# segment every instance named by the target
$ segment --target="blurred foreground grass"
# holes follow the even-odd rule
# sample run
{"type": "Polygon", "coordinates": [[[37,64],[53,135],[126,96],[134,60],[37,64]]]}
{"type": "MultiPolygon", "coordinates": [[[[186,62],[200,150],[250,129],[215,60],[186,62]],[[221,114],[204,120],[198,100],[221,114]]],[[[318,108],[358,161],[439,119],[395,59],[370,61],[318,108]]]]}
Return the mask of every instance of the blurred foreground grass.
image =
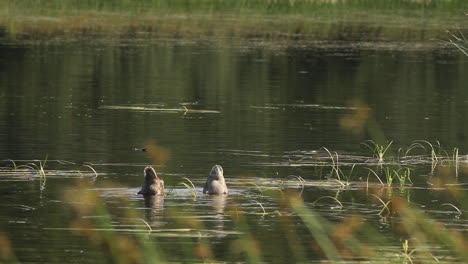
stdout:
{"type": "MultiPolygon", "coordinates": [[[[388,214],[382,218],[393,223],[394,232],[401,238],[401,248],[390,250],[392,242],[362,217],[357,215],[350,215],[338,223],[331,223],[305,203],[299,193],[293,191],[284,193],[272,192],[268,194],[275,198],[280,206],[277,212],[281,229],[276,231],[276,236],[285,238],[281,243],[260,239],[249,223],[251,220],[258,221],[243,212],[242,208],[226,206],[226,220],[231,221],[239,234],[225,245],[224,254],[214,254],[218,245],[210,243],[210,237],[204,235],[207,229],[206,223],[200,220],[202,215],[181,217],[179,212],[166,212],[165,221],[172,222],[181,230],[186,230],[200,234],[198,238],[176,234],[176,249],[173,243],[163,244],[158,237],[150,235],[161,230],[153,230],[147,222],[148,230],[135,228],[131,234],[125,234],[119,230],[101,197],[95,192],[86,191],[94,187],[86,184],[74,188],[65,193],[64,200],[72,204],[76,215],[76,221],[69,226],[77,234],[86,238],[102,252],[111,263],[157,263],[174,261],[174,255],[184,255],[184,261],[191,262],[240,262],[259,263],[264,262],[268,250],[274,250],[280,254],[282,259],[288,259],[292,262],[307,262],[323,259],[335,262],[348,261],[361,261],[407,263],[448,262],[457,261],[468,262],[467,241],[462,232],[450,230],[413,206],[404,198],[390,191],[380,192],[381,198],[387,200],[388,214]],[[272,244],[281,246],[272,249],[272,244]],[[442,248],[445,255],[439,255],[442,248]]],[[[127,209],[124,217],[130,222],[144,221],[135,210],[127,209]]],[[[457,201],[467,201],[460,192],[447,192],[457,201]]],[[[121,203],[129,203],[122,196],[121,203]]]]}
{"type": "Polygon", "coordinates": [[[298,41],[309,40],[398,41],[422,41],[434,39],[446,39],[446,30],[466,29],[468,24],[465,14],[468,10],[468,2],[459,0],[433,1],[401,0],[374,1],[368,0],[345,0],[341,1],[309,0],[252,0],[248,1],[210,0],[189,1],[185,0],[109,0],[87,1],[57,0],[44,1],[34,0],[20,0],[8,1],[2,0],[0,4],[0,31],[5,39],[39,39],[85,37],[115,37],[138,38],[155,37],[188,38],[228,38],[282,40],[298,41]]]}

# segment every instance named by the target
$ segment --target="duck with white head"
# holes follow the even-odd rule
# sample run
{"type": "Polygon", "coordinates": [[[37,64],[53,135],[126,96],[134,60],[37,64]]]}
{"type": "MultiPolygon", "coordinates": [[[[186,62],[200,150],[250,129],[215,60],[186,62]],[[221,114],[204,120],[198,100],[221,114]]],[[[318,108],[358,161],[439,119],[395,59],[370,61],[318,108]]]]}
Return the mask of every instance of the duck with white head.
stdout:
{"type": "Polygon", "coordinates": [[[228,194],[228,190],[226,185],[224,176],[223,172],[223,168],[219,165],[214,165],[208,178],[203,189],[203,193],[206,194],[213,195],[228,194]]]}

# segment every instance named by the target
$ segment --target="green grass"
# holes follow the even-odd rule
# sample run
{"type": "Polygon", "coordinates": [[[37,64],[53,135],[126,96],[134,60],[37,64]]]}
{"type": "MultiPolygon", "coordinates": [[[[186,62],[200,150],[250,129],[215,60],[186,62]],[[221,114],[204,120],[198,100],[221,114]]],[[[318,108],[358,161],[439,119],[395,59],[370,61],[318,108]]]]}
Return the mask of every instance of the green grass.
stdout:
{"type": "Polygon", "coordinates": [[[254,12],[258,13],[305,14],[321,9],[332,11],[352,8],[374,10],[393,10],[415,9],[423,11],[438,11],[453,12],[468,7],[467,1],[459,0],[433,1],[424,2],[407,0],[389,0],[385,1],[365,0],[345,0],[341,1],[301,0],[241,0],[237,1],[229,0],[199,0],[195,1],[185,0],[83,0],[79,1],[73,0],[50,0],[46,1],[36,0],[15,0],[2,4],[8,7],[16,7],[28,9],[45,10],[95,10],[145,12],[149,10],[161,10],[175,12],[236,12],[245,13],[254,12]]]}
{"type": "Polygon", "coordinates": [[[134,38],[142,35],[154,37],[217,38],[234,38],[247,39],[254,38],[295,41],[308,40],[350,40],[359,41],[384,40],[405,41],[447,39],[446,30],[468,27],[464,11],[468,10],[468,2],[459,0],[433,1],[423,3],[407,0],[392,0],[382,1],[360,0],[337,1],[333,3],[325,1],[297,0],[199,0],[195,1],[185,0],[107,0],[95,1],[57,0],[44,1],[38,0],[25,0],[5,1],[0,2],[0,32],[12,39],[48,39],[52,37],[68,38],[100,34],[107,36],[125,36],[134,38]]]}

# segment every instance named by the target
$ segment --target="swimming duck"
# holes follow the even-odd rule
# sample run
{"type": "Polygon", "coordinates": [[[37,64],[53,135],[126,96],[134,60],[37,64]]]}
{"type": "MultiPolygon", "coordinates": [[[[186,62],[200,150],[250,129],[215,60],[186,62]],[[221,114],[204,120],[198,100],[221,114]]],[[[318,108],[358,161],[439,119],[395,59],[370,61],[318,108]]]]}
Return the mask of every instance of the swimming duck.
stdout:
{"type": "Polygon", "coordinates": [[[155,170],[151,166],[147,166],[144,170],[144,176],[145,180],[143,185],[141,189],[138,193],[138,194],[149,195],[164,195],[164,181],[160,178],[157,175],[155,170]]]}
{"type": "Polygon", "coordinates": [[[219,194],[227,194],[228,192],[223,173],[223,168],[219,165],[214,165],[208,178],[205,184],[203,191],[204,194],[208,194],[212,195],[219,194]]]}

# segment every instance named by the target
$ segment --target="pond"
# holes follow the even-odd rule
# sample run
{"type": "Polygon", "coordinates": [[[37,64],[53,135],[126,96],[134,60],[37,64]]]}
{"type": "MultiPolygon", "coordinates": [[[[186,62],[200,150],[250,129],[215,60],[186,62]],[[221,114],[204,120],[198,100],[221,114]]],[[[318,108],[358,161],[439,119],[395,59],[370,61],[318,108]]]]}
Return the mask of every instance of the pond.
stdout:
{"type": "Polygon", "coordinates": [[[344,234],[346,226],[370,226],[357,239],[370,248],[360,247],[361,251],[373,251],[370,255],[343,250],[338,255],[351,261],[373,260],[388,261],[389,257],[406,262],[403,245],[407,240],[424,261],[433,257],[449,263],[460,256],[436,243],[413,237],[401,231],[402,219],[384,204],[397,196],[449,229],[466,237],[468,224],[462,201],[454,198],[453,192],[464,193],[467,189],[468,114],[467,76],[468,59],[447,47],[398,48],[398,44],[374,48],[344,44],[303,47],[277,47],[205,42],[185,43],[167,40],[138,43],[70,43],[35,45],[0,45],[0,132],[1,182],[0,246],[10,245],[18,261],[26,263],[78,263],[123,262],[133,244],[126,239],[138,239],[140,248],[157,245],[157,258],[172,262],[222,261],[320,262],[334,253],[325,243],[344,234]],[[149,199],[137,194],[143,181],[143,168],[151,164],[165,181],[166,195],[149,199]],[[206,197],[201,190],[214,164],[222,165],[230,193],[227,197],[206,197]],[[310,233],[309,216],[327,228],[333,225],[335,233],[310,233]],[[373,152],[374,143],[389,149],[380,163],[373,152]],[[385,178],[388,174],[408,177],[388,185],[385,178]],[[294,195],[290,202],[295,210],[289,211],[282,198],[294,195]],[[114,239],[126,247],[107,244],[114,239]],[[110,257],[106,250],[122,253],[110,257]]]}

